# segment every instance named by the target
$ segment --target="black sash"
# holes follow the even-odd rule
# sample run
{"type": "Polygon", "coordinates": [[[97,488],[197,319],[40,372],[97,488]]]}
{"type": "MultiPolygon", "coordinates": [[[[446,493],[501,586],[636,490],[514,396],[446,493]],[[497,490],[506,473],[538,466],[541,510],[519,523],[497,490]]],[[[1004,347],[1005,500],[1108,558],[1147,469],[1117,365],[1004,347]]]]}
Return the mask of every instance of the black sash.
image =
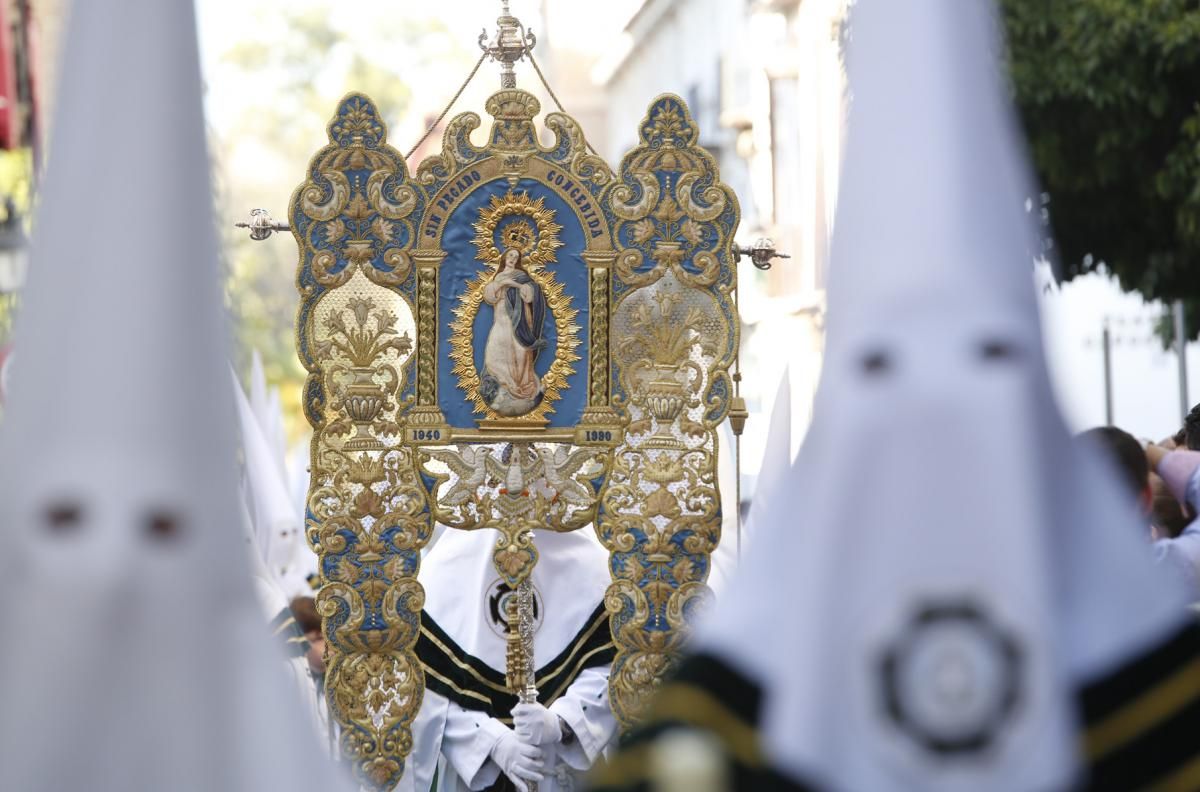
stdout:
{"type": "MultiPolygon", "coordinates": [[[[421,615],[421,633],[417,643],[416,652],[425,669],[426,687],[467,709],[484,713],[510,725],[511,711],[518,702],[517,697],[508,690],[504,674],[464,652],[424,610],[421,615]]],[[[616,654],[610,631],[607,613],[602,602],[576,635],[559,655],[539,668],[535,675],[539,701],[547,706],[561,696],[584,669],[609,666],[616,654]]]]}
{"type": "Polygon", "coordinates": [[[285,607],[269,622],[269,629],[271,633],[284,649],[286,655],[290,658],[301,657],[306,655],[310,646],[289,608],[285,607]]]}

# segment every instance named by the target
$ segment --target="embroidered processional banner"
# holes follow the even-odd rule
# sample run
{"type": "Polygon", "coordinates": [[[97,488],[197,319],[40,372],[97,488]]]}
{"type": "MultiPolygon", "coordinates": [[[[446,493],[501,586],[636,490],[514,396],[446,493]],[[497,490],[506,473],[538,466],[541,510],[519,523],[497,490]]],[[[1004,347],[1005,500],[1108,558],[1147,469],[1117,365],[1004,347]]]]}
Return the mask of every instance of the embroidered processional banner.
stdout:
{"type": "Polygon", "coordinates": [[[536,97],[508,88],[487,100],[490,128],[482,147],[470,138],[482,122],[474,112],[456,116],[445,130],[442,152],[409,173],[371,99],[355,93],[342,100],[328,129],[330,143],[316,155],[290,206],[290,224],[300,249],[298,348],[308,373],[303,406],[314,431],[305,535],[320,559],[319,610],[325,622],[330,712],[340,727],[340,747],[365,785],[386,790],[399,780],[412,745],[411,727],[424,694],[424,674],[415,653],[424,598],[416,573],[435,526],[496,532],[493,561],[501,578],[517,592],[539,557],[531,529],[569,531],[591,524],[609,552],[612,581],[605,602],[617,651],[610,679],[610,703],[623,727],[636,723],[644,700],[673,665],[697,606],[706,599],[710,555],[720,539],[721,500],[717,485],[717,425],[726,417],[733,391],[728,371],[738,346],[738,319],[731,294],[736,274],[732,243],[740,213],[682,100],[669,94],[654,101],[639,129],[640,142],[615,171],[589,150],[577,122],[558,112],[545,116],[547,147],[538,142],[536,97]]]}

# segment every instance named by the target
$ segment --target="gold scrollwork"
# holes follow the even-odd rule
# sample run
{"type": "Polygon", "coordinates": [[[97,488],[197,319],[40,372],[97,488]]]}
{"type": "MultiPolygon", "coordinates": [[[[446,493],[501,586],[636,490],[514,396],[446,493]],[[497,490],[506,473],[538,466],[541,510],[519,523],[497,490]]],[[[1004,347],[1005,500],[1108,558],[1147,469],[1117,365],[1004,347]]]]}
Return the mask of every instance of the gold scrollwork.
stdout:
{"type": "Polygon", "coordinates": [[[573,154],[570,160],[570,172],[579,179],[591,182],[602,188],[612,183],[613,174],[607,163],[596,154],[589,152],[582,130],[576,121],[563,113],[550,113],[545,120],[545,127],[556,133],[555,150],[565,144],[573,154]]]}
{"type": "Polygon", "coordinates": [[[401,447],[388,450],[339,451],[320,441],[319,434],[315,442],[325,450],[316,457],[308,508],[314,518],[310,541],[326,566],[325,579],[316,599],[327,642],[327,685],[332,716],[342,725],[340,746],[362,780],[381,790],[396,782],[403,768],[402,760],[411,749],[411,725],[423,696],[424,676],[414,651],[419,631],[419,615],[424,602],[423,589],[410,572],[432,534],[425,493],[416,472],[411,450],[401,447]],[[368,610],[382,614],[383,626],[364,627],[368,610]]]}
{"type": "Polygon", "coordinates": [[[693,610],[711,595],[706,585],[708,557],[719,540],[718,494],[712,475],[716,455],[702,447],[687,452],[661,451],[652,457],[644,452],[618,454],[602,499],[605,515],[597,535],[614,556],[614,581],[605,598],[619,652],[610,677],[610,701],[619,722],[627,727],[637,722],[647,701],[682,652],[693,610]]]}
{"type": "Polygon", "coordinates": [[[411,719],[402,718],[405,712],[419,706],[424,692],[424,676],[415,652],[387,652],[340,655],[332,659],[327,668],[327,686],[332,693],[329,703],[341,721],[359,728],[344,730],[341,745],[343,755],[354,764],[362,778],[378,789],[388,788],[401,774],[403,766],[396,758],[407,756],[412,750],[411,719]]]}
{"type": "Polygon", "coordinates": [[[618,273],[624,282],[633,287],[650,285],[670,269],[685,285],[703,288],[716,285],[721,271],[719,252],[730,258],[731,232],[736,228],[737,200],[731,190],[719,181],[715,159],[696,143],[696,127],[683,101],[666,95],[656,100],[641,127],[643,144],[625,157],[621,179],[611,191],[611,210],[622,221],[617,228],[619,238],[623,233],[629,242],[617,260],[618,273]],[[733,222],[717,222],[732,207],[733,222]],[[647,260],[655,265],[646,269],[647,260]]]}
{"type": "Polygon", "coordinates": [[[656,98],[640,127],[641,144],[626,155],[608,198],[618,244],[613,269],[612,347],[616,396],[612,402],[627,420],[623,442],[616,450],[602,495],[597,535],[610,552],[613,581],[606,598],[617,653],[610,676],[609,701],[623,729],[636,725],[649,698],[682,653],[694,615],[710,598],[707,581],[711,553],[720,541],[721,503],[716,477],[718,447],[716,427],[728,408],[728,371],[738,339],[737,315],[731,294],[736,279],[731,247],[738,220],[737,201],[721,181],[713,158],[699,146],[697,128],[681,99],[669,95],[656,98]]]}
{"type": "Polygon", "coordinates": [[[291,213],[307,221],[292,227],[303,252],[311,256],[311,272],[316,284],[332,288],[345,284],[358,270],[380,285],[400,286],[412,271],[405,247],[410,245],[414,228],[409,218],[420,203],[416,191],[407,183],[407,165],[398,151],[386,144],[386,128],[373,104],[365,96],[350,94],[339,105],[339,112],[329,127],[330,143],[313,159],[308,180],[295,192],[291,213]],[[349,171],[368,171],[366,179],[348,177],[349,171]]]}
{"type": "Polygon", "coordinates": [[[421,549],[433,535],[428,499],[411,450],[401,443],[401,418],[416,398],[405,390],[409,365],[424,346],[411,298],[413,218],[423,200],[409,180],[403,158],[386,144],[386,128],[369,99],[353,94],[343,99],[329,128],[330,143],[313,157],[307,181],[295,192],[290,211],[291,224],[300,248],[299,286],[303,297],[297,331],[299,350],[309,372],[306,388],[306,414],[314,428],[305,536],[320,559],[321,586],[316,599],[326,639],[327,687],[331,717],[340,725],[340,745],[360,782],[375,789],[393,788],[400,779],[412,742],[411,726],[424,692],[423,672],[415,654],[424,595],[415,577],[421,549]]]}

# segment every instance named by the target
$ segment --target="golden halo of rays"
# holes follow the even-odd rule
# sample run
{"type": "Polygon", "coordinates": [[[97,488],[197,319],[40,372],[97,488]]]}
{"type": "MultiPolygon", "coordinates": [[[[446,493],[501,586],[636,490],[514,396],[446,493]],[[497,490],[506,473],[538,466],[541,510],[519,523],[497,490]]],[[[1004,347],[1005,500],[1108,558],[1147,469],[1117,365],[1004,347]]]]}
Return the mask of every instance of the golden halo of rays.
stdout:
{"type": "Polygon", "coordinates": [[[557,235],[561,228],[554,220],[554,210],[546,207],[542,199],[533,200],[527,194],[510,192],[505,198],[493,197],[490,205],[481,211],[480,220],[474,225],[479,259],[487,264],[469,281],[457,307],[452,311],[455,317],[450,326],[452,372],[471,403],[476,414],[482,414],[485,418],[518,421],[526,420],[535,425],[542,425],[567,386],[567,380],[575,372],[574,363],[579,362],[580,327],[576,322],[578,314],[563,286],[544,267],[555,260],[555,252],[561,245],[557,235]],[[557,336],[553,362],[542,379],[544,398],[535,409],[522,416],[504,416],[489,407],[480,394],[481,376],[475,367],[473,326],[483,301],[483,288],[494,276],[501,254],[493,242],[498,227],[507,244],[511,227],[514,242],[530,246],[522,254],[526,271],[542,290],[548,310],[554,321],[557,336]]]}
{"type": "Polygon", "coordinates": [[[520,250],[527,268],[542,267],[555,260],[555,251],[562,245],[558,235],[563,228],[554,221],[555,211],[545,206],[543,198],[532,199],[527,193],[511,191],[504,196],[493,196],[489,204],[481,210],[479,219],[473,226],[476,232],[474,243],[480,260],[492,266],[496,266],[503,251],[497,249],[495,242],[496,232],[500,228],[505,243],[520,250]]]}

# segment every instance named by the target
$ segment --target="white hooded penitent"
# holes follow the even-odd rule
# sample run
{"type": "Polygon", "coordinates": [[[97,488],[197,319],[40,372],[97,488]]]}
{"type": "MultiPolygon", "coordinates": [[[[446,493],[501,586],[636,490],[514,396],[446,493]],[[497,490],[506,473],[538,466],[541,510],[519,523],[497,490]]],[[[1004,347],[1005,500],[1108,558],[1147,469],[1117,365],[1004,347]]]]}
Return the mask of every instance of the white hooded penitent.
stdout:
{"type": "MultiPolygon", "coordinates": [[[[690,723],[720,735],[740,769],[738,789],[760,789],[767,775],[782,789],[1010,792],[1067,789],[1087,775],[1111,789],[1136,789],[1194,763],[1194,742],[1200,684],[1156,688],[1200,655],[1181,592],[1167,573],[1152,566],[1146,533],[1115,477],[1071,438],[1054,401],[1044,362],[1032,276],[1034,236],[1024,208],[1030,185],[1002,75],[994,4],[980,0],[859,0],[850,15],[848,140],[829,282],[826,355],[811,428],[784,484],[754,517],[753,545],[730,591],[694,645],[697,653],[654,705],[658,721],[690,723]],[[1147,711],[1145,695],[1162,705],[1147,711]]],[[[635,762],[616,762],[601,789],[627,788],[635,762]]]]}
{"type": "MultiPolygon", "coordinates": [[[[435,548],[423,559],[419,578],[425,590],[424,634],[417,651],[426,667],[426,699],[422,710],[444,708],[445,727],[440,739],[417,745],[409,762],[417,769],[428,767],[443,753],[439,792],[483,788],[497,779],[501,769],[490,754],[507,725],[516,697],[493,694],[506,691],[507,602],[513,592],[493,567],[496,531],[445,529],[435,548]],[[443,648],[435,652],[431,637],[443,648]]],[[[539,559],[531,575],[534,592],[535,629],[533,645],[540,697],[575,733],[569,747],[544,745],[546,779],[537,785],[540,792],[570,789],[615,735],[617,725],[607,703],[607,678],[613,649],[603,599],[610,580],[607,554],[590,526],[566,533],[534,531],[539,559]]]]}
{"type": "Polygon", "coordinates": [[[302,564],[304,552],[311,553],[305,544],[302,528],[303,521],[280,474],[271,445],[253,411],[251,405],[235,375],[231,372],[232,388],[236,402],[242,453],[242,473],[241,492],[252,520],[254,543],[264,566],[277,586],[289,598],[313,593],[306,579],[307,565],[302,564]]]}
{"type": "Polygon", "coordinates": [[[717,478],[721,501],[721,527],[720,542],[711,554],[707,584],[718,598],[723,593],[729,581],[736,573],[744,546],[746,531],[743,525],[739,530],[739,473],[737,455],[737,439],[728,420],[719,424],[717,436],[717,451],[718,455],[717,478]]]}
{"type": "Polygon", "coordinates": [[[0,432],[0,531],[14,570],[1,582],[8,603],[0,617],[6,639],[0,674],[0,789],[57,792],[340,790],[340,774],[325,761],[269,634],[250,579],[236,495],[233,410],[203,114],[193,5],[183,0],[88,0],[73,4],[66,38],[53,145],[38,218],[29,284],[15,336],[21,359],[0,432]]]}
{"type": "Polygon", "coordinates": [[[786,492],[787,473],[793,460],[792,448],[792,395],[790,370],[785,368],[777,390],[768,424],[766,442],[742,538],[743,550],[753,532],[755,518],[762,515],[772,500],[786,492]]]}
{"type": "Polygon", "coordinates": [[[255,348],[252,353],[250,378],[249,403],[263,435],[271,451],[273,464],[277,467],[280,476],[286,477],[286,433],[283,423],[283,415],[278,388],[268,386],[261,353],[255,348]]]}

